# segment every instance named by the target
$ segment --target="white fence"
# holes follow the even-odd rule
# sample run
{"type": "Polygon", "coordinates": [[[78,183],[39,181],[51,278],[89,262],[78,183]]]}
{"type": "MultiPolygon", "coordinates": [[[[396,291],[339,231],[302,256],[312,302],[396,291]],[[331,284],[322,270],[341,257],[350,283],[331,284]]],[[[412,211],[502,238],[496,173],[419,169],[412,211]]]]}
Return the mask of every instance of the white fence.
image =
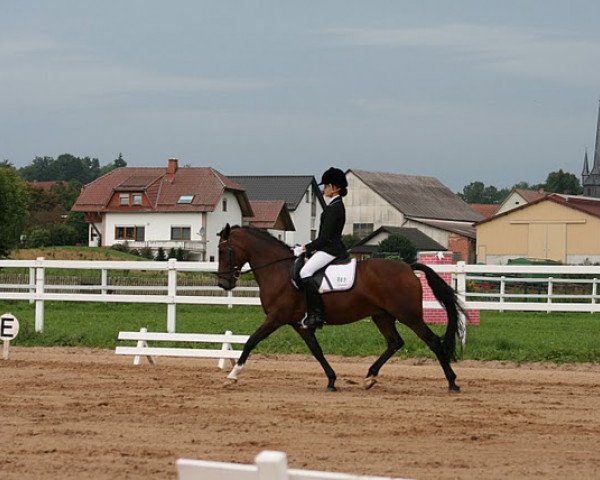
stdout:
{"type": "Polygon", "coordinates": [[[368,476],[340,473],[293,469],[288,469],[287,456],[284,452],[266,450],[258,454],[255,459],[255,465],[250,465],[222,462],[182,459],[177,460],[178,480],[403,480],[399,478],[368,476]]]}
{"type": "MultiPolygon", "coordinates": [[[[178,286],[178,274],[185,272],[217,272],[216,262],[179,262],[173,258],[167,262],[145,261],[69,261],[37,259],[33,260],[0,260],[0,273],[13,269],[20,269],[25,272],[26,281],[0,284],[0,300],[21,300],[35,303],[35,330],[41,332],[44,328],[44,302],[49,301],[148,303],[166,304],[167,308],[167,332],[176,332],[176,305],[182,304],[260,305],[257,287],[238,287],[230,292],[225,292],[215,285],[209,286],[178,286]],[[89,285],[57,285],[46,281],[47,269],[86,271],[100,272],[97,284],[89,285]],[[122,275],[131,271],[164,272],[166,285],[113,285],[109,283],[109,273],[118,272],[122,275]],[[205,296],[197,292],[212,293],[205,296]]],[[[600,266],[530,266],[470,265],[461,262],[451,265],[431,265],[438,273],[447,272],[452,274],[455,288],[467,309],[492,310],[502,311],[509,310],[555,312],[600,312],[598,285],[600,281],[600,266]]],[[[427,308],[441,308],[436,301],[426,301],[423,305],[427,308]]]]}

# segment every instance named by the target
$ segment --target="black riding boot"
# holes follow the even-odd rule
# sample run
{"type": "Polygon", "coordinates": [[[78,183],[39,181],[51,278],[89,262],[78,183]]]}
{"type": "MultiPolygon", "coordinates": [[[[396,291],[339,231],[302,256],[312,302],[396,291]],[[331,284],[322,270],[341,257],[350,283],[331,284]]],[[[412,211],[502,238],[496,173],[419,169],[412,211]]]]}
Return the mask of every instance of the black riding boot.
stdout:
{"type": "Polygon", "coordinates": [[[305,278],[307,279],[302,279],[302,283],[305,293],[307,314],[301,322],[302,328],[321,328],[325,321],[325,317],[323,304],[321,296],[318,291],[318,289],[312,277],[305,278]]]}

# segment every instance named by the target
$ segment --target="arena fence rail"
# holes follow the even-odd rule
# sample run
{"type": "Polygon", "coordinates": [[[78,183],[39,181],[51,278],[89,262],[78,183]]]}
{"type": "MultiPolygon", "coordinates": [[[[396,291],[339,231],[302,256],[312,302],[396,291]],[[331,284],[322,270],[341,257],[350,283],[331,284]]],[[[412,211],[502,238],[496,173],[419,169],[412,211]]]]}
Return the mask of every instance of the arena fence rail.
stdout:
{"type": "Polygon", "coordinates": [[[196,460],[182,459],[177,460],[176,464],[178,473],[178,480],[406,480],[408,479],[374,476],[366,476],[341,473],[305,470],[288,469],[286,453],[282,452],[264,450],[256,456],[254,465],[248,465],[232,463],[196,460]]]}
{"type": "MultiPolygon", "coordinates": [[[[178,274],[188,272],[217,272],[217,262],[179,262],[173,258],[166,262],[146,261],[77,261],[47,260],[41,257],[34,260],[0,260],[0,272],[15,269],[29,272],[21,282],[6,282],[0,279],[0,300],[21,300],[35,303],[35,331],[42,332],[44,328],[44,301],[147,303],[165,304],[167,308],[167,332],[172,333],[176,331],[176,304],[245,305],[260,305],[257,287],[239,287],[229,292],[222,291],[215,285],[192,287],[178,285],[178,274]],[[99,280],[97,284],[59,285],[45,281],[47,269],[97,271],[99,280]],[[165,277],[164,285],[117,285],[109,283],[109,272],[127,273],[131,271],[162,272],[165,277]]],[[[600,281],[600,266],[520,265],[471,265],[459,262],[455,264],[430,265],[436,272],[449,274],[454,287],[467,310],[567,312],[600,312],[598,285],[600,281]]],[[[436,300],[426,300],[422,303],[426,309],[442,309],[436,300]]]]}

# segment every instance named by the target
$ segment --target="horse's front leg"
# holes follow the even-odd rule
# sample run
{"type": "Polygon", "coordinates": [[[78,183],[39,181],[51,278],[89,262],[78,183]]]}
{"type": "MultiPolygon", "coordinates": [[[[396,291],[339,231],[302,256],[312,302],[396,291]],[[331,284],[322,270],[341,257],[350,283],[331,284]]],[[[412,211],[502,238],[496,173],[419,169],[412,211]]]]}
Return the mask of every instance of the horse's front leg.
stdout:
{"type": "Polygon", "coordinates": [[[334,371],[327,361],[324,355],[321,347],[315,335],[315,328],[304,329],[294,323],[293,327],[303,339],[313,355],[317,359],[327,375],[328,380],[327,391],[336,391],[335,383],[336,379],[336,375],[334,371]]]}
{"type": "Polygon", "coordinates": [[[268,318],[249,338],[245,344],[239,359],[229,374],[227,378],[233,382],[238,381],[238,376],[245,364],[252,350],[263,340],[276,330],[280,326],[268,318]]]}

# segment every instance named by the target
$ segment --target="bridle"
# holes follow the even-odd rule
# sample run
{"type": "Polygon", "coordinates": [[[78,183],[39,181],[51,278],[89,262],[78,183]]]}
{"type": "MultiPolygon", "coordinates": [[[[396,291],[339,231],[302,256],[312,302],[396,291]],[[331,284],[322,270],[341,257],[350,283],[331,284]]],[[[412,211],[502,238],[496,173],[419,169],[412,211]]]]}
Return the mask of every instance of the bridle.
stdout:
{"type": "MultiPolygon", "coordinates": [[[[235,252],[232,246],[229,238],[226,240],[221,240],[218,245],[226,244],[227,248],[227,253],[228,257],[229,265],[232,266],[229,270],[219,270],[215,272],[217,276],[231,275],[236,281],[239,279],[241,272],[241,266],[237,265],[237,261],[236,257],[235,252]]],[[[292,254],[291,256],[284,257],[249,269],[244,272],[247,273],[255,271],[281,262],[295,258],[292,254]]]]}

